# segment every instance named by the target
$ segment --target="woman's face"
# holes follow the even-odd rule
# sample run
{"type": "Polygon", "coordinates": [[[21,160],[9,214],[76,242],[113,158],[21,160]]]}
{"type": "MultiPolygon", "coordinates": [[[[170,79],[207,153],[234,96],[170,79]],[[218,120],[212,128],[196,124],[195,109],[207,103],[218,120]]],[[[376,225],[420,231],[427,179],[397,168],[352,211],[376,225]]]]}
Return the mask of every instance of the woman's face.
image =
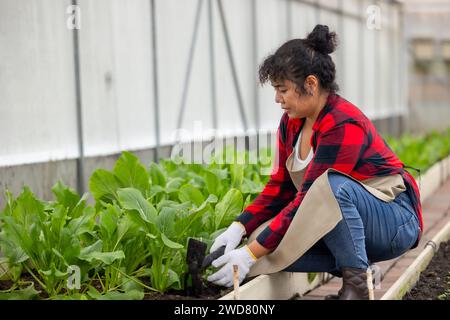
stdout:
{"type": "Polygon", "coordinates": [[[276,103],[281,104],[281,108],[287,113],[290,118],[303,118],[314,115],[315,109],[315,105],[314,100],[312,96],[308,94],[303,94],[296,91],[296,84],[289,80],[284,80],[282,81],[272,82],[272,86],[274,87],[276,93],[275,98],[276,103]]]}

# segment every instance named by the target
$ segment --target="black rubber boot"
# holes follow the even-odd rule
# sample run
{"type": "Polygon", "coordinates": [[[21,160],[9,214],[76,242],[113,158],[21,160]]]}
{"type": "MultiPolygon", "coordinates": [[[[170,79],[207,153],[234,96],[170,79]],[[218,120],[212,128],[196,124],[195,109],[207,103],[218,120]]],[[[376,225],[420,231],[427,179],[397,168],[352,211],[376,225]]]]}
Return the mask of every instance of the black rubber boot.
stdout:
{"type": "Polygon", "coordinates": [[[337,292],[339,293],[335,294],[326,295],[324,299],[327,300],[339,300],[340,297],[343,291],[343,288],[342,288],[337,292]]]}
{"type": "Polygon", "coordinates": [[[343,279],[343,283],[342,292],[339,297],[339,300],[369,300],[369,293],[367,281],[367,269],[343,268],[342,271],[343,279]]]}

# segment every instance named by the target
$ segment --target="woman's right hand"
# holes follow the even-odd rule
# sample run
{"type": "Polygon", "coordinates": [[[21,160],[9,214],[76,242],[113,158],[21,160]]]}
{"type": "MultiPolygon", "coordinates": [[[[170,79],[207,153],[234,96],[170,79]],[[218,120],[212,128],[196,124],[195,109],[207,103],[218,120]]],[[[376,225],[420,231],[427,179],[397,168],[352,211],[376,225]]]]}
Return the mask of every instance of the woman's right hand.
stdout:
{"type": "Polygon", "coordinates": [[[213,244],[210,249],[210,252],[213,252],[223,246],[226,246],[224,254],[225,254],[234,249],[239,245],[243,237],[246,233],[245,227],[239,222],[235,221],[221,234],[216,238],[213,244]]]}

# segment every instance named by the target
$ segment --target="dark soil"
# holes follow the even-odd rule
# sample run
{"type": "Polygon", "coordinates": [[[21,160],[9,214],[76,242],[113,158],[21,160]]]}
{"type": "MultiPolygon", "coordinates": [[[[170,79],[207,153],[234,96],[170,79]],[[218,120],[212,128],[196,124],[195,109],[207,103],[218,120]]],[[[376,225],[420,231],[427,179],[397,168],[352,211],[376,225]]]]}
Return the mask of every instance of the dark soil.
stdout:
{"type": "MultiPolygon", "coordinates": [[[[218,286],[203,280],[202,283],[202,289],[199,294],[193,295],[193,293],[186,290],[183,291],[171,290],[164,294],[156,292],[148,292],[146,289],[144,300],[216,300],[232,291],[234,288],[227,288],[220,286],[218,286]]],[[[46,299],[48,296],[41,286],[35,281],[32,276],[26,273],[21,275],[21,280],[27,281],[27,284],[23,286],[23,288],[27,287],[30,281],[34,283],[34,287],[37,291],[41,291],[39,295],[40,299],[46,299]]],[[[11,288],[13,284],[13,282],[9,280],[0,280],[0,290],[7,290],[11,288]]],[[[91,284],[100,292],[102,289],[101,285],[98,280],[93,280],[91,284]]],[[[147,285],[150,284],[147,278],[142,278],[141,281],[147,285]]],[[[64,289],[60,292],[64,294],[64,289]]]]}
{"type": "Polygon", "coordinates": [[[434,256],[426,269],[421,274],[418,282],[414,288],[404,296],[403,300],[450,300],[450,240],[446,243],[441,243],[439,250],[434,256]]]}
{"type": "Polygon", "coordinates": [[[13,282],[9,280],[0,280],[0,291],[7,290],[13,285],[13,282]]]}
{"type": "Polygon", "coordinates": [[[203,282],[203,288],[200,294],[196,295],[191,295],[191,293],[186,291],[170,291],[164,294],[159,293],[155,292],[145,293],[144,300],[215,300],[225,295],[233,290],[233,288],[227,288],[209,283],[203,282]]]}
{"type": "MultiPolygon", "coordinates": [[[[21,281],[26,282],[25,284],[20,286],[21,290],[29,286],[31,282],[34,284],[34,288],[38,291],[40,291],[40,292],[39,296],[43,299],[49,298],[48,297],[48,295],[40,284],[36,282],[34,278],[28,273],[23,273],[21,276],[21,281]]],[[[13,285],[13,281],[9,280],[0,280],[0,290],[3,291],[9,290],[13,285]]]]}

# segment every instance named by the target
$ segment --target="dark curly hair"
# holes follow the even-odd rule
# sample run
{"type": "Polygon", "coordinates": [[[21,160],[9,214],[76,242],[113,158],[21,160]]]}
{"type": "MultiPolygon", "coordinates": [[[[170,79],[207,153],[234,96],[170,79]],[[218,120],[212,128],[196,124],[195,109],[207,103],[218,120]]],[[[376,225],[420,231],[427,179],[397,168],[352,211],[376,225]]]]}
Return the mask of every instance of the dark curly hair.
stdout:
{"type": "Polygon", "coordinates": [[[330,54],[335,51],[337,44],[337,37],[335,32],[329,32],[328,26],[324,25],[316,25],[312,32],[308,34],[307,39],[296,39],[290,40],[283,44],[275,53],[268,56],[261,65],[259,69],[259,79],[261,84],[271,81],[278,81],[289,80],[293,81],[302,93],[306,93],[304,82],[308,75],[314,75],[318,78],[321,88],[327,90],[331,93],[335,93],[339,88],[335,81],[336,70],[330,54]]]}

